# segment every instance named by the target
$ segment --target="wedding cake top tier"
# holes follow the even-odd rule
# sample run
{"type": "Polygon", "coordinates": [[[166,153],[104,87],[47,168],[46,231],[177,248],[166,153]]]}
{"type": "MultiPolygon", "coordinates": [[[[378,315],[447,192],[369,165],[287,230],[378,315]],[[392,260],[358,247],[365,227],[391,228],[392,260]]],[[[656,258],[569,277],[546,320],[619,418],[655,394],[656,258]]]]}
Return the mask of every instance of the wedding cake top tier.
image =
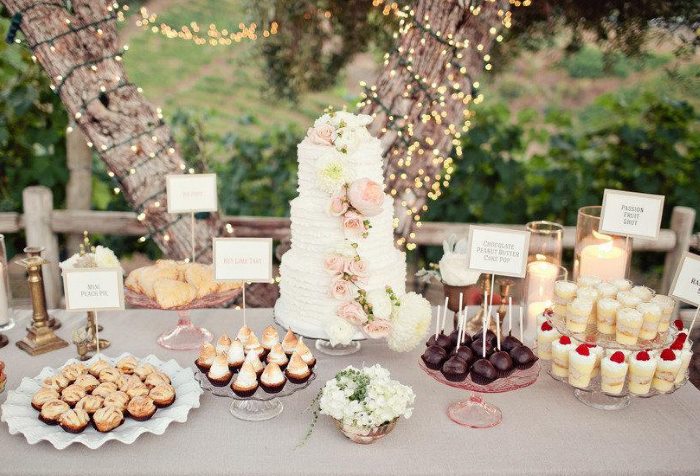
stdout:
{"type": "MultiPolygon", "coordinates": [[[[387,338],[392,349],[404,350],[412,344],[416,331],[408,331],[406,327],[415,325],[415,315],[399,317],[399,305],[405,294],[406,265],[405,255],[394,247],[393,224],[393,199],[384,192],[382,147],[380,141],[369,133],[367,126],[373,119],[369,116],[334,111],[319,118],[298,147],[298,197],[291,201],[291,248],[282,258],[280,269],[280,296],[274,312],[281,324],[302,335],[329,340],[335,344],[347,344],[354,338],[387,338]]],[[[412,303],[421,302],[420,297],[412,294],[412,303]]]]}

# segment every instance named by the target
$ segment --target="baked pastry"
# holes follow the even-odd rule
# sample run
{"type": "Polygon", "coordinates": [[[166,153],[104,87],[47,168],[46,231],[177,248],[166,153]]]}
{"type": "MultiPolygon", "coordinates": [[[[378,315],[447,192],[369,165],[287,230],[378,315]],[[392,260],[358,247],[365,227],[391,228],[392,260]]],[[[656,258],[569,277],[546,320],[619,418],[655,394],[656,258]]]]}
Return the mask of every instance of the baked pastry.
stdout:
{"type": "Polygon", "coordinates": [[[300,338],[296,347],[296,351],[304,361],[310,368],[314,367],[316,363],[316,359],[308,348],[303,341],[303,338],[300,338]]]}
{"type": "Polygon", "coordinates": [[[110,394],[119,390],[115,382],[104,382],[97,386],[92,392],[92,395],[101,397],[106,398],[110,394]]]}
{"type": "Polygon", "coordinates": [[[100,432],[108,432],[120,426],[124,420],[124,414],[120,409],[112,406],[106,406],[99,409],[93,416],[93,424],[96,430],[100,432]]]}
{"type": "Polygon", "coordinates": [[[230,337],[226,334],[221,335],[217,341],[217,343],[215,349],[217,354],[222,353],[227,353],[230,347],[232,342],[230,337]]]}
{"type": "Polygon", "coordinates": [[[260,343],[256,335],[251,332],[248,338],[247,342],[244,347],[246,355],[253,353],[257,354],[258,357],[263,359],[266,352],[260,343]]]}
{"type": "Polygon", "coordinates": [[[124,374],[129,375],[133,374],[135,369],[138,365],[138,361],[135,357],[131,356],[126,357],[121,359],[117,362],[116,367],[120,372],[124,374]]]}
{"type": "Polygon", "coordinates": [[[193,286],[187,283],[171,279],[160,279],[154,283],[153,288],[156,301],[161,308],[168,309],[185,306],[194,300],[197,295],[197,289],[193,286]]]}
{"type": "Polygon", "coordinates": [[[245,360],[245,355],[243,346],[238,340],[234,340],[229,348],[227,356],[228,366],[230,370],[235,371],[239,369],[243,364],[245,360]]]}
{"type": "Polygon", "coordinates": [[[171,385],[167,384],[163,384],[155,387],[150,390],[149,397],[153,400],[155,404],[158,408],[162,408],[170,406],[174,402],[176,398],[175,390],[171,385]]]}
{"type": "Polygon", "coordinates": [[[120,379],[121,374],[116,368],[110,367],[106,368],[100,372],[98,378],[102,383],[106,382],[110,382],[115,383],[120,379]]]}
{"type": "Polygon", "coordinates": [[[586,344],[581,344],[575,349],[571,350],[569,356],[569,368],[568,383],[575,387],[584,389],[589,386],[596,360],[596,356],[586,344]]]}
{"type": "Polygon", "coordinates": [[[266,393],[278,393],[286,384],[287,380],[279,366],[275,363],[269,363],[265,368],[260,378],[260,385],[266,393]]]}
{"type": "Polygon", "coordinates": [[[261,361],[257,353],[253,352],[249,352],[246,356],[244,364],[246,363],[250,363],[253,369],[258,376],[263,372],[264,366],[261,361]]]}
{"type": "Polygon", "coordinates": [[[131,388],[135,386],[145,385],[138,376],[134,375],[123,375],[115,382],[117,385],[119,390],[125,392],[131,388]]]}
{"type": "Polygon", "coordinates": [[[100,383],[98,379],[88,373],[80,375],[75,381],[73,385],[78,385],[82,387],[89,393],[93,391],[100,383]]]}
{"type": "Polygon", "coordinates": [[[74,433],[81,433],[87,426],[90,421],[90,418],[87,412],[81,409],[72,409],[61,414],[58,421],[62,429],[67,432],[74,433]]]}
{"type": "Polygon", "coordinates": [[[155,413],[157,409],[152,399],[147,396],[136,396],[127,404],[127,412],[132,418],[138,421],[145,421],[151,418],[155,413]]]}
{"type": "Polygon", "coordinates": [[[82,387],[78,385],[72,384],[67,387],[61,391],[61,399],[72,407],[73,407],[87,394],[86,390],[82,387]]]}
{"type": "Polygon", "coordinates": [[[156,371],[156,368],[152,365],[148,363],[144,363],[138,365],[134,370],[134,375],[138,376],[143,382],[146,378],[146,377],[156,371]]]}
{"type": "Polygon", "coordinates": [[[103,360],[99,359],[91,365],[89,369],[89,373],[95,377],[99,377],[99,375],[101,371],[112,367],[109,363],[103,360]]]}
{"type": "Polygon", "coordinates": [[[290,330],[288,330],[282,342],[282,348],[287,355],[291,356],[295,350],[298,342],[296,335],[290,330]]]}
{"type": "Polygon", "coordinates": [[[86,395],[76,404],[75,408],[80,409],[86,411],[90,415],[94,414],[98,410],[103,406],[104,402],[104,398],[94,395],[86,395]]]}
{"type": "Polygon", "coordinates": [[[124,392],[120,391],[116,391],[108,395],[104,400],[104,407],[112,406],[121,410],[124,411],[130,399],[128,395],[124,392]]]}
{"type": "Polygon", "coordinates": [[[216,293],[219,288],[219,284],[214,279],[213,269],[212,266],[196,263],[192,263],[184,267],[184,280],[196,289],[196,296],[200,298],[216,293]]]}
{"type": "Polygon", "coordinates": [[[673,389],[675,380],[680,370],[682,364],[681,360],[672,349],[664,349],[660,354],[657,360],[657,364],[652,382],[652,387],[662,393],[667,393],[673,389]]]}
{"type": "Polygon", "coordinates": [[[79,376],[87,372],[87,370],[83,364],[78,363],[74,363],[66,366],[61,370],[62,375],[67,378],[70,382],[74,382],[79,376]]]}
{"type": "Polygon", "coordinates": [[[204,373],[208,372],[216,356],[216,348],[211,344],[205,341],[200,348],[199,355],[195,362],[198,369],[204,373]]]}
{"type": "Polygon", "coordinates": [[[61,414],[62,414],[70,410],[70,406],[65,402],[58,399],[53,399],[45,402],[42,407],[39,417],[40,420],[47,424],[52,425],[57,424],[61,414]]]}
{"type": "Polygon", "coordinates": [[[277,331],[274,326],[270,325],[263,330],[261,338],[261,344],[264,349],[269,353],[273,347],[279,343],[279,335],[277,331]]]}
{"type": "Polygon", "coordinates": [[[144,383],[150,388],[162,385],[170,385],[171,381],[169,377],[164,373],[157,371],[147,377],[144,383]]]}
{"type": "Polygon", "coordinates": [[[282,369],[284,369],[288,363],[289,359],[283,349],[281,343],[276,343],[272,348],[265,359],[269,363],[275,363],[282,369]]]}
{"type": "Polygon", "coordinates": [[[294,383],[299,384],[305,383],[310,377],[312,373],[307,364],[303,360],[299,354],[295,352],[292,355],[285,372],[286,375],[289,380],[294,383]]]}
{"type": "Polygon", "coordinates": [[[43,382],[42,381],[42,386],[48,388],[52,388],[55,390],[59,391],[59,392],[65,388],[70,385],[70,381],[66,377],[60,374],[45,378],[43,382]]]}
{"type": "Polygon", "coordinates": [[[156,298],[155,288],[156,284],[163,280],[179,281],[180,276],[180,272],[177,266],[172,266],[158,265],[159,264],[149,267],[139,274],[139,284],[142,293],[152,299],[156,298]]]}
{"type": "Polygon", "coordinates": [[[223,293],[241,288],[243,284],[241,281],[224,281],[226,282],[222,282],[218,283],[218,292],[223,293]]]}
{"type": "Polygon", "coordinates": [[[36,392],[32,398],[31,403],[32,406],[35,410],[40,411],[45,403],[51,400],[55,400],[60,398],[59,392],[52,388],[41,388],[36,392]]]}
{"type": "Polygon", "coordinates": [[[126,391],[126,393],[130,399],[140,396],[145,396],[149,395],[150,390],[145,384],[141,383],[139,384],[130,386],[126,391]]]}
{"type": "Polygon", "coordinates": [[[617,351],[602,359],[601,368],[601,390],[606,393],[614,395],[619,395],[623,389],[629,365],[626,361],[624,353],[617,351]]]}
{"type": "Polygon", "coordinates": [[[224,353],[218,353],[207,375],[207,377],[211,384],[217,387],[224,387],[229,383],[233,374],[231,370],[229,369],[227,355],[224,353]]]}
{"type": "Polygon", "coordinates": [[[254,394],[258,387],[257,373],[250,363],[246,361],[241,368],[235,379],[231,385],[233,392],[240,397],[248,397],[254,394]]]}

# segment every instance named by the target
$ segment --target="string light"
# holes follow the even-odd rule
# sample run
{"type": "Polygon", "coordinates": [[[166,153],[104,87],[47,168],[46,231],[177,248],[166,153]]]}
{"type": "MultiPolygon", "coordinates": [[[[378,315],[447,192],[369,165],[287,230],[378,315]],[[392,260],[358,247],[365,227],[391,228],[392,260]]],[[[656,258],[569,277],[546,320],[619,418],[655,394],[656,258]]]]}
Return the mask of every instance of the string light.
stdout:
{"type": "MultiPolygon", "coordinates": [[[[237,29],[221,28],[212,22],[204,29],[199,23],[192,21],[185,25],[175,27],[163,22],[158,23],[158,17],[155,13],[149,12],[147,8],[143,7],[139,11],[140,16],[136,21],[136,25],[155,34],[159,34],[169,39],[178,39],[190,41],[197,45],[207,46],[229,46],[235,43],[239,43],[244,40],[258,40],[258,25],[254,23],[247,24],[239,22],[237,29]]],[[[278,22],[272,21],[268,28],[262,30],[262,37],[267,38],[277,34],[279,27],[278,22]]]]}

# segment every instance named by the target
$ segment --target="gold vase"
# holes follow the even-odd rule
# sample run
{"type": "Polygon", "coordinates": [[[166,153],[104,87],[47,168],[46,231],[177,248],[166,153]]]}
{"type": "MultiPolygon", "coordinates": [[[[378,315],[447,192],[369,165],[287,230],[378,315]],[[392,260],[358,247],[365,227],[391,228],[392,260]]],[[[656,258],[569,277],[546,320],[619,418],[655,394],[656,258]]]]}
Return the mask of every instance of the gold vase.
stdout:
{"type": "Polygon", "coordinates": [[[337,427],[347,438],[356,443],[361,444],[371,444],[383,438],[391,432],[395,428],[398,418],[376,427],[367,428],[344,424],[341,420],[335,420],[337,427]]]}

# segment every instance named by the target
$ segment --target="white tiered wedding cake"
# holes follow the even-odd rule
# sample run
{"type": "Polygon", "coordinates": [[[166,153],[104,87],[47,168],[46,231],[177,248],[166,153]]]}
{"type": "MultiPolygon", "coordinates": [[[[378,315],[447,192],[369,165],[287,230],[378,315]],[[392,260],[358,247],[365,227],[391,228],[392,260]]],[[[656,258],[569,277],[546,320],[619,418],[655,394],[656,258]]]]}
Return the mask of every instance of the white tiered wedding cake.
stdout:
{"type": "MultiPolygon", "coordinates": [[[[401,300],[405,297],[406,263],[405,254],[394,247],[393,226],[393,199],[384,193],[383,162],[380,141],[369,133],[366,127],[373,119],[369,116],[334,111],[319,118],[298,147],[298,197],[291,201],[291,248],[281,259],[280,297],[274,310],[279,323],[302,335],[342,344],[359,337],[388,338],[396,331],[401,300]]],[[[415,306],[428,305],[421,297],[411,293],[415,301],[408,303],[420,316],[415,318],[419,322],[424,319],[425,309],[416,310],[415,306]]]]}

